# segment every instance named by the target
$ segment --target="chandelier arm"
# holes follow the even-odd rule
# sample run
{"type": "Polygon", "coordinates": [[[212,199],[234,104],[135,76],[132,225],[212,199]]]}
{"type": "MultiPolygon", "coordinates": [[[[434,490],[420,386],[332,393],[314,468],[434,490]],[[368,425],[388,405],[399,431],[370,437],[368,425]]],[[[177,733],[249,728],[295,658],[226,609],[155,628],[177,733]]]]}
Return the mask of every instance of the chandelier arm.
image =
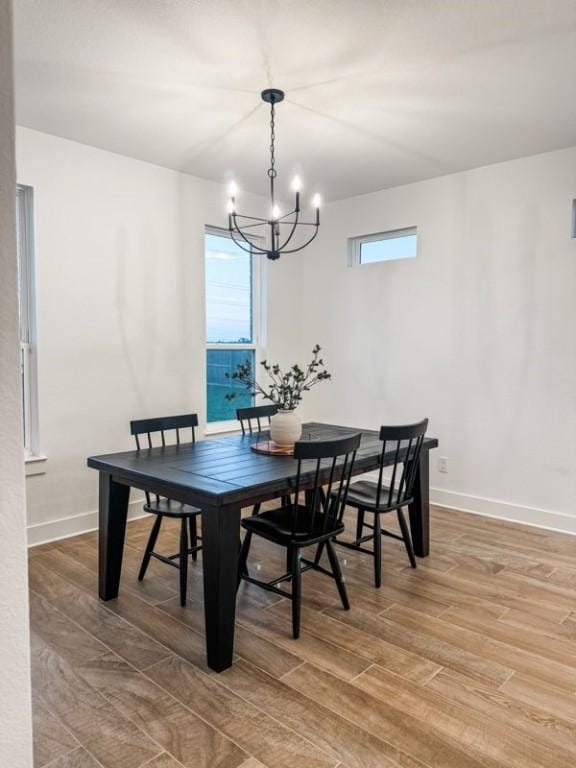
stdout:
{"type": "Polygon", "coordinates": [[[292,228],[288,236],[282,245],[278,247],[277,251],[282,252],[286,246],[291,240],[298,226],[299,215],[299,211],[296,211],[295,218],[293,223],[292,228]]]}
{"type": "MultiPolygon", "coordinates": [[[[296,208],[282,216],[277,218],[275,221],[278,223],[283,223],[283,219],[284,220],[293,215],[299,213],[299,209],[296,208]]],[[[287,222],[290,223],[292,222],[287,222]]]]}
{"type": "Polygon", "coordinates": [[[260,249],[250,241],[243,237],[243,240],[248,244],[249,248],[246,248],[242,243],[237,240],[234,234],[236,230],[242,236],[235,222],[233,228],[233,215],[229,215],[229,225],[228,230],[231,238],[234,243],[242,250],[247,253],[251,255],[256,251],[262,254],[267,252],[260,249]]]}
{"type": "Polygon", "coordinates": [[[269,249],[264,249],[254,243],[246,237],[238,226],[235,220],[235,218],[233,215],[232,219],[234,226],[233,230],[230,231],[232,238],[237,245],[246,251],[248,249],[244,248],[234,237],[233,234],[234,230],[250,248],[250,252],[256,252],[262,254],[267,254],[269,249]]]}
{"type": "Polygon", "coordinates": [[[234,232],[231,232],[230,235],[233,242],[243,251],[251,255],[267,255],[269,251],[253,244],[251,241],[246,240],[245,242],[250,244],[247,248],[244,243],[240,241],[234,236],[234,232]]]}
{"type": "Polygon", "coordinates": [[[246,215],[235,212],[232,215],[236,218],[240,218],[252,220],[257,221],[263,223],[268,223],[269,220],[264,218],[246,215]]]}
{"type": "Polygon", "coordinates": [[[266,220],[262,220],[262,221],[256,223],[250,224],[242,225],[242,230],[244,230],[248,228],[252,228],[260,226],[264,226],[268,222],[266,220]]]}
{"type": "Polygon", "coordinates": [[[319,227],[318,225],[313,235],[303,244],[296,248],[281,251],[283,254],[294,253],[299,251],[308,246],[316,237],[318,233],[319,227]]]}
{"type": "MultiPolygon", "coordinates": [[[[311,222],[299,221],[297,226],[312,226],[314,227],[318,226],[316,222],[311,222]]],[[[292,225],[293,223],[292,221],[288,221],[278,220],[277,223],[281,225],[292,225]]]]}

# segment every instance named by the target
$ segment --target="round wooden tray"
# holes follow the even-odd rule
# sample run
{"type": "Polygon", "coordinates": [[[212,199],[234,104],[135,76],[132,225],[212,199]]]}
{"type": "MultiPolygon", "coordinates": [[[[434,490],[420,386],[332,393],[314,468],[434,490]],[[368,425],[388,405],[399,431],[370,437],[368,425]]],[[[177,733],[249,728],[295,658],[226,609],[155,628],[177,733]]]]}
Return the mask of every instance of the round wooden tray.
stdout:
{"type": "Polygon", "coordinates": [[[255,443],[250,446],[254,452],[267,455],[275,455],[290,456],[294,454],[294,447],[281,447],[271,440],[267,440],[261,442],[255,443]]]}

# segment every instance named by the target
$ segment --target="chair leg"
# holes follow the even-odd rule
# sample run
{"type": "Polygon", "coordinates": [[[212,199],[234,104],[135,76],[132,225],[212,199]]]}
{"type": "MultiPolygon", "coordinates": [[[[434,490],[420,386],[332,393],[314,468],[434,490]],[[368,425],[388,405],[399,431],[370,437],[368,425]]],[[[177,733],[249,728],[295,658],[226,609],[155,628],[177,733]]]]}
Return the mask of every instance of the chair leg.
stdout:
{"type": "Polygon", "coordinates": [[[185,606],[186,602],[187,580],[188,568],[188,541],[187,522],[186,518],[182,518],[181,522],[180,543],[179,569],[180,575],[180,602],[181,606],[185,606]]]}
{"type": "Polygon", "coordinates": [[[145,575],[160,529],[163,515],[157,515],[153,525],[151,531],[146,547],[137,580],[142,581],[145,575]]]}
{"type": "Polygon", "coordinates": [[[326,543],[326,547],[332,571],[334,575],[341,601],[345,610],[349,610],[350,606],[345,583],[337,555],[332,541],[328,540],[326,543]]]}
{"type": "Polygon", "coordinates": [[[252,512],[252,516],[255,516],[259,514],[261,506],[261,503],[259,502],[254,505],[252,512]]]}
{"type": "Polygon", "coordinates": [[[364,525],[364,510],[359,508],[357,516],[356,533],[356,540],[359,540],[362,536],[364,525]]]}
{"type": "Polygon", "coordinates": [[[301,598],[301,580],[300,557],[300,550],[295,546],[292,551],[291,573],[292,575],[292,620],[293,638],[298,640],[300,633],[301,598]]]}
{"type": "Polygon", "coordinates": [[[293,550],[291,547],[287,547],[286,550],[286,570],[287,574],[292,572],[293,560],[293,550]]]}
{"type": "Polygon", "coordinates": [[[403,539],[412,568],[416,568],[417,565],[412,543],[410,532],[402,509],[398,509],[397,512],[398,520],[401,530],[403,539]]]}
{"type": "MultiPolygon", "coordinates": [[[[192,515],[189,519],[190,545],[190,548],[194,549],[198,546],[197,525],[197,515],[192,515]]],[[[197,560],[197,551],[192,551],[192,558],[195,563],[197,560]]]]}
{"type": "Polygon", "coordinates": [[[241,545],[238,565],[237,588],[239,587],[242,579],[242,576],[248,573],[247,568],[247,560],[251,544],[252,532],[247,531],[241,545]]]}
{"type": "Polygon", "coordinates": [[[381,548],[382,544],[381,539],[381,531],[380,514],[375,512],[374,517],[374,535],[373,539],[374,545],[374,579],[375,587],[378,588],[381,586],[381,548]]]}
{"type": "Polygon", "coordinates": [[[323,542],[318,545],[315,555],[314,561],[314,565],[319,565],[321,560],[325,544],[324,542],[323,542]]]}

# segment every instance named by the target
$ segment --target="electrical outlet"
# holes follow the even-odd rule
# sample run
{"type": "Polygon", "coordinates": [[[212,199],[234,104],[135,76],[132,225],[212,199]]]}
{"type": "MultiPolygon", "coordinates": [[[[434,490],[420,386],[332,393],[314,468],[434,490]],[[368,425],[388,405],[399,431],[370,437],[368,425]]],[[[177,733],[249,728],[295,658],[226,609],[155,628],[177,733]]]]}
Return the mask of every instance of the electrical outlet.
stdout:
{"type": "Polygon", "coordinates": [[[441,473],[448,473],[448,458],[446,457],[439,457],[438,462],[438,471],[441,473]]]}

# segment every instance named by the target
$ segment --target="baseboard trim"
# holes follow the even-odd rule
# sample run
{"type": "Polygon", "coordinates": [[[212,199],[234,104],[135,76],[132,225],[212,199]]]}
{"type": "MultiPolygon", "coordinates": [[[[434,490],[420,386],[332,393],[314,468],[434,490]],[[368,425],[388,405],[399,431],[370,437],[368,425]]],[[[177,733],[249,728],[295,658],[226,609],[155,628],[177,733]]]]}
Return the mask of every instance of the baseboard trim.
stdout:
{"type": "MultiPolygon", "coordinates": [[[[536,508],[517,505],[506,502],[449,491],[431,487],[430,494],[431,503],[447,508],[487,517],[499,519],[554,531],[576,535],[576,516],[536,508]]],[[[73,516],[31,525],[27,527],[28,546],[32,547],[98,530],[98,511],[92,511],[73,516]]],[[[143,499],[130,501],[128,516],[131,520],[146,516],[142,511],[143,499]]]]}
{"type": "MultiPolygon", "coordinates": [[[[68,517],[27,526],[27,538],[28,548],[68,538],[93,531],[98,530],[98,511],[91,511],[68,517]]],[[[129,502],[128,519],[132,520],[144,517],[146,513],[142,512],[143,498],[129,502]]]]}
{"type": "Polygon", "coordinates": [[[437,488],[430,488],[430,495],[431,503],[447,508],[487,517],[495,518],[539,528],[576,535],[576,516],[542,509],[518,505],[507,502],[464,494],[437,488]]]}

